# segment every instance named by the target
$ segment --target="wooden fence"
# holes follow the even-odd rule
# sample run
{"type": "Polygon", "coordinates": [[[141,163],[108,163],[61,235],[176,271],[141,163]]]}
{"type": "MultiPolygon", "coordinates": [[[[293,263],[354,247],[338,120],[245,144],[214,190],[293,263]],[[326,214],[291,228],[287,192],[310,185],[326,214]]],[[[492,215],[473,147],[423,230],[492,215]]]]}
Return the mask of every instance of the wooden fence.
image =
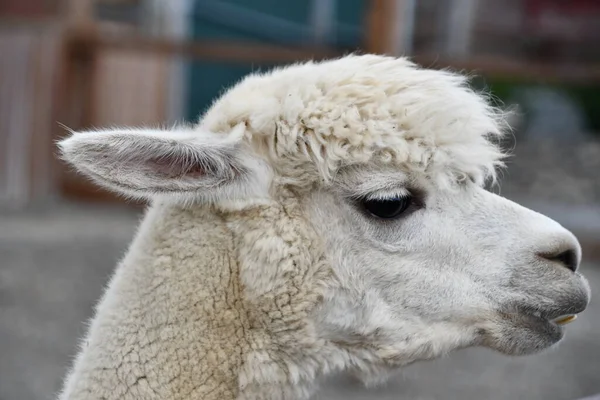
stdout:
{"type": "Polygon", "coordinates": [[[61,31],[55,26],[50,25],[42,27],[23,29],[0,29],[0,204],[18,204],[27,202],[34,198],[42,198],[52,194],[55,187],[51,164],[52,130],[57,79],[60,67],[61,39],[61,31]]]}
{"type": "MultiPolygon", "coordinates": [[[[58,196],[92,200],[117,200],[114,196],[90,183],[56,160],[54,141],[66,133],[58,124],[64,124],[74,129],[121,125],[158,125],[168,121],[172,89],[174,63],[182,58],[206,61],[220,61],[259,64],[283,63],[339,56],[338,52],[330,49],[300,48],[230,42],[202,41],[190,42],[144,37],[127,32],[101,31],[83,23],[72,25],[47,22],[34,23],[28,22],[24,24],[2,25],[0,31],[0,203],[19,206],[35,200],[58,196]]],[[[486,58],[457,60],[422,57],[416,55],[415,61],[431,67],[451,67],[491,76],[516,76],[545,81],[600,82],[600,65],[563,65],[524,63],[513,60],[486,58]]],[[[370,52],[388,52],[385,40],[393,26],[386,0],[373,0],[366,22],[367,39],[363,50],[370,52]]],[[[84,4],[77,0],[73,4],[84,4]]]]}
{"type": "Polygon", "coordinates": [[[64,75],[75,72],[66,63],[63,31],[55,26],[49,25],[44,27],[11,29],[0,31],[0,162],[0,204],[17,206],[35,200],[61,194],[64,184],[68,187],[73,174],[55,162],[54,140],[61,135],[59,123],[74,124],[78,127],[114,125],[155,125],[165,121],[165,96],[168,85],[168,63],[165,56],[122,52],[106,49],[94,53],[93,75],[79,77],[90,81],[78,83],[78,88],[73,87],[76,73],[69,77],[64,75]],[[91,105],[91,110],[82,110],[85,104],[91,105]],[[89,91],[80,91],[85,86],[89,91]]]}

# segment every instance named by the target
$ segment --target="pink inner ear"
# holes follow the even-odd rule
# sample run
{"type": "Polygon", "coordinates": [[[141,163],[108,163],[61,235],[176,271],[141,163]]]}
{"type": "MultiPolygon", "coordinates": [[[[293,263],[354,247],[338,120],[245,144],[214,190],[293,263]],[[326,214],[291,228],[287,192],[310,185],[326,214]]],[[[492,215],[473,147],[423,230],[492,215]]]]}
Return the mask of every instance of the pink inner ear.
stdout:
{"type": "Polygon", "coordinates": [[[188,164],[182,159],[179,163],[167,158],[154,158],[146,161],[147,167],[155,174],[165,178],[177,178],[190,177],[195,178],[203,176],[206,174],[206,169],[198,163],[188,164]]]}

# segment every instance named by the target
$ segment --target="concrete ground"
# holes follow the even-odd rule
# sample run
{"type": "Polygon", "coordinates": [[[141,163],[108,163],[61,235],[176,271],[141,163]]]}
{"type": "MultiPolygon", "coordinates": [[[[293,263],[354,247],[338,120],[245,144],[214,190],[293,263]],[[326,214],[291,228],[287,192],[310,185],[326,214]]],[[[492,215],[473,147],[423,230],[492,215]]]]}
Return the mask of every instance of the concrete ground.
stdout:
{"type": "MultiPolygon", "coordinates": [[[[53,398],[75,353],[78,339],[83,335],[86,321],[91,315],[93,306],[117,261],[123,254],[133,234],[139,215],[123,209],[63,206],[45,210],[14,213],[0,213],[0,400],[43,400],[53,398]]],[[[413,399],[424,400],[481,399],[574,400],[600,392],[600,299],[593,297],[592,304],[568,330],[566,339],[556,350],[528,358],[509,358],[484,349],[472,349],[459,351],[444,359],[415,365],[408,368],[383,388],[368,390],[349,380],[338,378],[325,386],[315,399],[413,399]]],[[[587,262],[582,268],[589,278],[592,288],[600,287],[600,264],[587,262]]],[[[576,220],[561,211],[556,215],[563,224],[576,220]]],[[[595,215],[577,217],[589,225],[595,215]]]]}

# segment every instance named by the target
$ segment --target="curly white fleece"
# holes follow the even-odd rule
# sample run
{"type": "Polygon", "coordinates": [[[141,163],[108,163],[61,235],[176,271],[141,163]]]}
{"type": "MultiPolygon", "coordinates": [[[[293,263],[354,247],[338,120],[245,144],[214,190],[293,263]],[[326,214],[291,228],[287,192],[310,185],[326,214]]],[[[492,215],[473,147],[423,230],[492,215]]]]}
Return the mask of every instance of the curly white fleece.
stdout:
{"type": "Polygon", "coordinates": [[[475,92],[467,86],[467,77],[445,71],[421,69],[408,60],[376,55],[351,55],[336,60],[321,62],[310,62],[281,68],[265,73],[248,76],[218,99],[200,120],[200,128],[214,132],[228,132],[240,124],[244,124],[246,137],[282,176],[299,185],[320,181],[328,182],[342,166],[373,161],[401,165],[408,172],[424,172],[440,185],[467,178],[480,183],[489,177],[495,178],[496,169],[504,156],[497,143],[507,126],[505,113],[491,106],[485,94],[475,92]]]}

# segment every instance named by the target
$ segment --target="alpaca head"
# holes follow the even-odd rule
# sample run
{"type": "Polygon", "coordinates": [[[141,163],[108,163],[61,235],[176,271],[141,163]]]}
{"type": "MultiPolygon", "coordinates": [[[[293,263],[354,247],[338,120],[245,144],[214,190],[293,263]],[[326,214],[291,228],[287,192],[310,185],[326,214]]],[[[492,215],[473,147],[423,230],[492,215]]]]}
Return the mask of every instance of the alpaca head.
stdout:
{"type": "MultiPolygon", "coordinates": [[[[375,364],[377,372],[420,359],[432,358],[455,348],[482,345],[510,354],[528,354],[547,348],[562,339],[564,328],[557,318],[582,312],[589,302],[589,286],[577,270],[582,252],[575,237],[554,221],[483,189],[485,182],[493,178],[503,156],[496,143],[502,135],[502,114],[488,105],[485,97],[468,89],[463,77],[446,72],[421,69],[404,59],[367,55],[291,66],[244,79],[216,101],[195,127],[159,130],[122,130],[76,133],[60,143],[65,158],[98,183],[129,196],[233,210],[263,207],[279,201],[278,193],[285,187],[303,212],[301,220],[317,235],[333,272],[321,303],[309,314],[317,336],[375,364]]],[[[278,265],[264,265],[265,271],[278,265]]]]}

